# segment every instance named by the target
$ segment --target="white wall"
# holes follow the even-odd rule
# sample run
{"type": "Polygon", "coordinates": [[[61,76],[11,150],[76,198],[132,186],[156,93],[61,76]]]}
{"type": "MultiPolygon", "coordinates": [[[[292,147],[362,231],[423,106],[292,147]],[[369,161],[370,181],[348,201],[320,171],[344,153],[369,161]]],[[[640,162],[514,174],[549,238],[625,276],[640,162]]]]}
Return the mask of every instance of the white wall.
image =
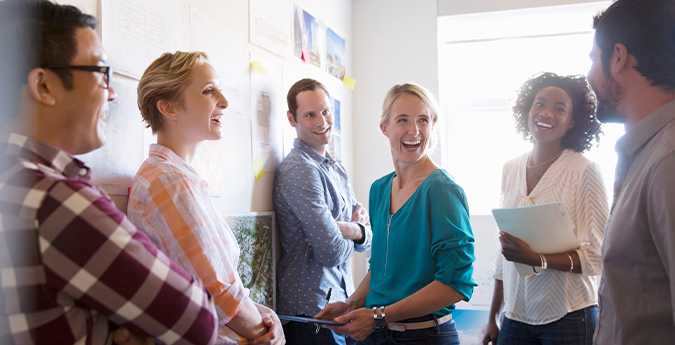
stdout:
{"type": "MultiPolygon", "coordinates": [[[[284,68],[292,70],[294,75],[318,79],[325,84],[333,96],[339,99],[341,103],[342,141],[343,163],[349,173],[353,176],[352,146],[353,142],[352,121],[352,91],[342,85],[341,81],[314,67],[303,64],[299,59],[291,56],[282,57],[257,46],[248,43],[249,35],[249,1],[235,0],[180,0],[181,19],[179,23],[172,23],[172,25],[179,25],[181,29],[181,50],[190,50],[190,27],[189,20],[190,6],[195,8],[220,22],[224,26],[242,36],[245,43],[244,48],[247,58],[249,51],[262,58],[275,63],[284,68]]],[[[348,75],[352,75],[352,39],[351,35],[352,23],[351,13],[352,1],[348,0],[318,1],[314,0],[290,0],[291,5],[295,2],[335,31],[343,36],[346,42],[345,63],[348,75]]],[[[274,177],[274,173],[266,173],[259,181],[250,180],[247,195],[232,195],[224,191],[222,196],[213,198],[214,204],[220,212],[273,211],[271,193],[274,177]],[[235,198],[242,201],[234,203],[225,198],[235,198]]],[[[58,3],[74,5],[86,13],[95,15],[101,24],[106,25],[101,20],[101,0],[63,0],[58,3]]],[[[244,111],[246,116],[250,118],[250,80],[247,76],[244,80],[244,111]]],[[[126,211],[127,196],[112,196],[112,199],[122,211],[126,211]]],[[[249,142],[235,149],[251,149],[251,143],[249,142]]],[[[213,36],[213,45],[218,44],[218,38],[213,36]]],[[[285,88],[280,102],[285,103],[285,88]]],[[[283,126],[289,126],[286,120],[283,126]]],[[[97,32],[101,34],[100,26],[97,32]]]]}

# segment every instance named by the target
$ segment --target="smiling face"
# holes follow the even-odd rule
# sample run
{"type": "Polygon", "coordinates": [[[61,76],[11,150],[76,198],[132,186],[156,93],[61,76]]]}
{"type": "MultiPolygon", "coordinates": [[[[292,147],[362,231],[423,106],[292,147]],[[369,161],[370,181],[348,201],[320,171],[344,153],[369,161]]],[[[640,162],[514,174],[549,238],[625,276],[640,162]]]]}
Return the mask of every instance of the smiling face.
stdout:
{"type": "Polygon", "coordinates": [[[594,43],[590,55],[592,65],[588,73],[588,82],[595,93],[598,104],[596,112],[596,116],[599,121],[605,123],[625,123],[625,117],[617,111],[617,106],[622,97],[623,92],[621,87],[608,72],[603,67],[603,63],[601,57],[601,49],[594,43]]]}
{"type": "Polygon", "coordinates": [[[296,97],[298,106],[296,112],[297,115],[295,120],[290,112],[287,113],[289,123],[296,129],[297,138],[305,143],[322,155],[325,155],[326,147],[330,142],[332,138],[332,132],[333,116],[328,95],[321,89],[320,89],[299,92],[296,97]]]}
{"type": "Polygon", "coordinates": [[[214,68],[208,63],[203,63],[195,68],[191,76],[188,84],[181,94],[181,103],[176,105],[177,115],[177,124],[179,129],[189,142],[200,142],[206,140],[219,140],[222,136],[222,125],[221,120],[224,109],[229,105],[223,94],[219,91],[220,80],[216,73],[214,68]]]}
{"type": "Polygon", "coordinates": [[[419,96],[408,93],[403,93],[394,100],[390,109],[387,123],[380,125],[383,134],[388,137],[393,158],[395,164],[400,163],[415,163],[426,157],[429,144],[433,129],[433,123],[430,115],[429,109],[419,96]]]}
{"type": "MultiPolygon", "coordinates": [[[[72,70],[73,80],[73,90],[61,89],[58,93],[64,98],[58,103],[60,108],[62,122],[65,126],[61,132],[64,137],[68,139],[67,147],[61,148],[72,154],[80,154],[92,151],[102,146],[106,140],[104,131],[106,126],[105,122],[108,109],[108,102],[117,98],[113,86],[106,90],[106,77],[103,73],[77,70],[72,70]]],[[[71,61],[70,65],[104,65],[106,61],[106,53],[97,34],[90,28],[76,28],[75,33],[75,38],[77,42],[77,52],[71,61]]]]}
{"type": "Polygon", "coordinates": [[[573,103],[571,97],[563,90],[557,87],[549,86],[539,91],[536,95],[528,116],[528,124],[529,130],[535,142],[544,143],[556,143],[561,146],[561,139],[567,131],[574,126],[573,113],[573,103]]]}

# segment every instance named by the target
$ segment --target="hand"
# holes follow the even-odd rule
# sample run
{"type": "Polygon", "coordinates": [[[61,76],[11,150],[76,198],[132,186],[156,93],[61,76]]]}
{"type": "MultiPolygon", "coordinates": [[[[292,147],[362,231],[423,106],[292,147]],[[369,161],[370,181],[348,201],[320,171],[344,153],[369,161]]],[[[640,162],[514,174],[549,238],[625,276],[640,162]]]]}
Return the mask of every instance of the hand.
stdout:
{"type": "Polygon", "coordinates": [[[348,222],[336,221],[337,224],[342,235],[344,239],[358,241],[363,238],[363,233],[360,226],[353,222],[348,222]]]}
{"type": "Polygon", "coordinates": [[[342,302],[337,302],[331,303],[324,307],[318,314],[314,316],[315,319],[332,320],[339,316],[344,315],[353,310],[350,304],[340,301],[342,302]]]}
{"type": "Polygon", "coordinates": [[[306,245],[311,246],[311,244],[308,238],[304,238],[306,239],[304,241],[308,244],[306,245]]]}
{"type": "Polygon", "coordinates": [[[262,305],[256,304],[256,307],[260,313],[264,324],[268,328],[268,332],[262,336],[253,340],[252,345],[266,344],[277,345],[282,345],[286,343],[281,323],[278,317],[274,311],[262,305]]]}
{"type": "Polygon", "coordinates": [[[354,222],[359,222],[367,226],[370,226],[368,211],[363,207],[361,203],[357,203],[356,207],[354,208],[351,221],[354,222]]]}
{"type": "Polygon", "coordinates": [[[487,325],[485,336],[483,340],[483,345],[486,345],[490,343],[493,345],[497,344],[499,332],[499,328],[497,326],[495,321],[489,321],[487,325]]]}
{"type": "Polygon", "coordinates": [[[528,244],[524,241],[507,233],[499,231],[500,236],[499,238],[502,248],[502,253],[507,260],[513,262],[521,263],[532,266],[536,266],[540,264],[540,258],[538,254],[533,252],[528,244]]]}
{"type": "Polygon", "coordinates": [[[348,314],[334,318],[334,321],[338,323],[348,323],[343,326],[325,326],[328,328],[339,333],[350,336],[360,341],[362,341],[375,330],[375,324],[372,309],[364,308],[359,308],[348,313],[348,314]]]}
{"type": "Polygon", "coordinates": [[[123,326],[113,332],[113,340],[114,344],[125,345],[155,345],[153,338],[148,338],[142,335],[137,332],[133,332],[123,326]]]}

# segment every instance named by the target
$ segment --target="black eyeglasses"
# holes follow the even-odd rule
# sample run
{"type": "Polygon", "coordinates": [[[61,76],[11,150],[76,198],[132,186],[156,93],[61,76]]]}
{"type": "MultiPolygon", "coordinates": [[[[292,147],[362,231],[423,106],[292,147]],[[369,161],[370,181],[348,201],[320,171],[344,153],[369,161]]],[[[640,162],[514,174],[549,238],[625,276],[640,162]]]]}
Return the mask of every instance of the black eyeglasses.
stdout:
{"type": "Polygon", "coordinates": [[[112,66],[87,66],[71,65],[69,66],[46,66],[41,68],[55,70],[79,70],[88,71],[103,73],[106,84],[106,89],[109,89],[110,85],[110,77],[112,73],[112,66]]]}

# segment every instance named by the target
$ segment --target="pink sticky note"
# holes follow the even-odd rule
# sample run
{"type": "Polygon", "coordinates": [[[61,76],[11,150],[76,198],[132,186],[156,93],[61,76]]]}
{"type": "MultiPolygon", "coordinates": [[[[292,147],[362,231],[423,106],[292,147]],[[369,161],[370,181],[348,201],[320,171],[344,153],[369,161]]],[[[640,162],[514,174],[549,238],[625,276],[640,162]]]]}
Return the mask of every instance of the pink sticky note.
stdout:
{"type": "Polygon", "coordinates": [[[307,64],[311,63],[310,62],[309,53],[307,49],[308,48],[302,48],[302,60],[307,64]]]}

